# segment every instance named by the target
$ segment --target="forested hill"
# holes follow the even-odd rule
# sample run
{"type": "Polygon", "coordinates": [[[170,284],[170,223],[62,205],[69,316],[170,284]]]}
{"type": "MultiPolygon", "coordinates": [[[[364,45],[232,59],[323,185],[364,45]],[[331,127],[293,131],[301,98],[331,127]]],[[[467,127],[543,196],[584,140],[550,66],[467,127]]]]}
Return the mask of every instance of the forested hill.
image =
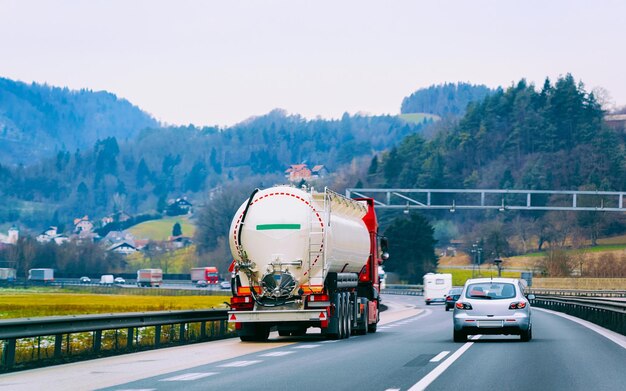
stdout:
{"type": "MultiPolygon", "coordinates": [[[[251,186],[268,186],[286,181],[284,174],[289,165],[305,162],[311,166],[324,165],[331,174],[338,175],[356,159],[362,158],[368,163],[374,154],[387,150],[408,135],[419,132],[424,125],[407,122],[396,116],[378,116],[370,117],[345,115],[339,120],[308,120],[276,110],[266,115],[254,118],[229,128],[169,127],[143,130],[134,140],[127,141],[109,137],[97,141],[93,147],[77,152],[60,150],[54,158],[28,167],[0,167],[0,193],[7,201],[0,208],[0,221],[41,228],[50,224],[61,225],[81,216],[88,215],[97,218],[121,210],[133,215],[156,210],[162,211],[168,199],[186,196],[195,204],[203,202],[211,190],[228,185],[244,183],[254,178],[256,184],[240,185],[247,189],[251,186]],[[25,209],[31,210],[39,206],[43,210],[31,216],[26,215],[25,209]]],[[[367,171],[367,163],[357,166],[367,171]]]]}
{"type": "Polygon", "coordinates": [[[28,84],[0,77],[0,163],[4,165],[17,164],[29,165],[39,158],[54,155],[56,151],[82,149],[87,147],[91,148],[98,139],[113,137],[123,140],[131,139],[141,130],[148,127],[155,127],[159,124],[149,115],[127,101],[107,92],[95,92],[87,90],[73,91],[66,88],[51,87],[47,85],[28,84]]]}
{"type": "Polygon", "coordinates": [[[383,156],[370,185],[381,184],[389,187],[418,188],[486,188],[509,189],[553,189],[566,190],[581,189],[623,191],[626,185],[625,133],[607,128],[603,121],[604,113],[592,93],[588,93],[569,73],[552,84],[548,79],[539,89],[523,80],[506,90],[498,90],[478,103],[470,104],[465,115],[458,123],[440,131],[433,140],[427,141],[419,135],[412,135],[383,156]]]}
{"type": "Polygon", "coordinates": [[[418,113],[427,113],[437,115],[441,117],[454,116],[462,116],[465,112],[467,105],[471,102],[481,101],[488,95],[495,92],[484,85],[475,85],[460,82],[458,83],[448,83],[430,86],[430,87],[418,90],[409,96],[404,98],[402,102],[401,109],[401,114],[418,113]]]}

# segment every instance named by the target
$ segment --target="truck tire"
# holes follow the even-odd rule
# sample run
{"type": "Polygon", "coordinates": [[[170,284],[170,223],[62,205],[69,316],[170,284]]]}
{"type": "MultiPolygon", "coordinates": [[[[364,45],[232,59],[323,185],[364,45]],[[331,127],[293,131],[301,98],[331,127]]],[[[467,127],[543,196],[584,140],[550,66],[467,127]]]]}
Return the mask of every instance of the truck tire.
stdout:
{"type": "Polygon", "coordinates": [[[244,324],[244,329],[241,331],[240,336],[241,341],[246,342],[260,342],[268,340],[270,330],[268,326],[263,324],[244,324]]]}
{"type": "Polygon", "coordinates": [[[348,292],[344,292],[343,296],[344,312],[344,338],[350,338],[350,334],[352,334],[352,322],[350,314],[350,295],[348,292]]]}
{"type": "Polygon", "coordinates": [[[363,321],[359,322],[359,326],[355,331],[355,335],[364,335],[367,333],[368,325],[368,315],[369,317],[368,310],[368,304],[366,303],[364,307],[364,310],[362,316],[362,320],[363,321]]]}
{"type": "Polygon", "coordinates": [[[339,334],[338,339],[344,339],[345,337],[345,330],[346,326],[345,321],[345,311],[344,298],[343,293],[338,293],[337,296],[338,297],[337,304],[338,323],[339,327],[339,334]]]}

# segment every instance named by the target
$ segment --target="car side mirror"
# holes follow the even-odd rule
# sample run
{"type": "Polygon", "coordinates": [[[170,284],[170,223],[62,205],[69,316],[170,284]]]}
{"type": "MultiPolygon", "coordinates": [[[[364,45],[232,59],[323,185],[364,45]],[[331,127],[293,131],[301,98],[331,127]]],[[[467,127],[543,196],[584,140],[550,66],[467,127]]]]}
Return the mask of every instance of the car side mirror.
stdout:
{"type": "Polygon", "coordinates": [[[527,297],[527,299],[531,300],[535,300],[536,296],[533,294],[528,294],[527,297]]]}

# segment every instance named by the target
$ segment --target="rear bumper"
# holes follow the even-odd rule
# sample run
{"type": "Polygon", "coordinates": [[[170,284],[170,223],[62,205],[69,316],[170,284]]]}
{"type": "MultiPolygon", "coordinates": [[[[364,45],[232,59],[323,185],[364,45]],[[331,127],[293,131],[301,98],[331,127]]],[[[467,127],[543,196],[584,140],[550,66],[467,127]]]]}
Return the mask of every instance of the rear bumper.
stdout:
{"type": "Polygon", "coordinates": [[[277,310],[255,311],[228,311],[228,321],[232,323],[261,322],[275,323],[276,322],[311,322],[328,320],[328,316],[327,312],[324,308],[323,310],[277,310]]]}
{"type": "Polygon", "coordinates": [[[480,317],[458,316],[455,313],[454,320],[454,327],[455,331],[462,331],[468,334],[518,334],[529,329],[531,324],[530,317],[524,314],[518,314],[507,317],[480,317]]]}

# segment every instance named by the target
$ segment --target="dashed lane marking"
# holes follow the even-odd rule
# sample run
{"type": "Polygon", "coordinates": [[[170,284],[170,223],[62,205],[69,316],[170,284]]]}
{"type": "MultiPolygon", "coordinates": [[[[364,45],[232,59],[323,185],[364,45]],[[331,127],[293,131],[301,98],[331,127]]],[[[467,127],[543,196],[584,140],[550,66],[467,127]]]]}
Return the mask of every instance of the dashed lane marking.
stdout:
{"type": "Polygon", "coordinates": [[[441,361],[444,357],[450,353],[449,351],[443,351],[436,356],[431,359],[430,362],[437,362],[441,361]]]}
{"type": "Polygon", "coordinates": [[[321,343],[335,343],[340,341],[338,340],[327,340],[320,342],[321,343]]]}
{"type": "MultiPolygon", "coordinates": [[[[408,391],[420,391],[425,389],[434,381],[451,365],[466,351],[475,343],[473,342],[467,342],[444,361],[420,380],[420,381],[413,385],[408,391]]],[[[472,337],[473,340],[477,340],[481,336],[479,335],[472,337]]]]}
{"type": "Polygon", "coordinates": [[[176,376],[164,379],[159,380],[161,381],[191,381],[196,380],[217,374],[216,372],[206,372],[202,373],[189,373],[176,376]]]}
{"type": "Polygon", "coordinates": [[[284,356],[289,354],[296,353],[292,351],[275,351],[277,352],[272,352],[260,355],[262,357],[277,357],[284,356]]]}
{"type": "Polygon", "coordinates": [[[314,345],[310,344],[308,345],[299,345],[292,347],[295,349],[307,349],[316,348],[320,346],[318,345],[314,345]]]}
{"type": "Polygon", "coordinates": [[[237,361],[219,365],[219,367],[244,367],[252,365],[263,361],[257,360],[251,360],[249,361],[237,361]]]}

